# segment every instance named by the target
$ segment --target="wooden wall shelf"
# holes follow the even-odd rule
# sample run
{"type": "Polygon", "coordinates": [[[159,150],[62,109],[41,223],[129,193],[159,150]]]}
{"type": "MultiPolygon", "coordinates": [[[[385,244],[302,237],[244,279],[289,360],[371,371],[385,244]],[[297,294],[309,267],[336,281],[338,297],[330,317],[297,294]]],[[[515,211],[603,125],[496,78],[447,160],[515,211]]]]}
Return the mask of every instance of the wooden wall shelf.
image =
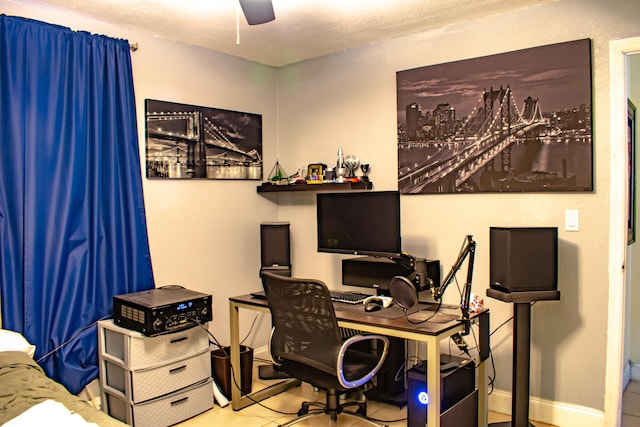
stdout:
{"type": "Polygon", "coordinates": [[[362,181],[356,182],[347,181],[343,183],[332,183],[310,184],[303,183],[284,185],[277,185],[266,182],[257,187],[257,193],[291,192],[302,191],[340,191],[363,190],[368,190],[373,188],[373,184],[371,181],[367,182],[362,181]]]}

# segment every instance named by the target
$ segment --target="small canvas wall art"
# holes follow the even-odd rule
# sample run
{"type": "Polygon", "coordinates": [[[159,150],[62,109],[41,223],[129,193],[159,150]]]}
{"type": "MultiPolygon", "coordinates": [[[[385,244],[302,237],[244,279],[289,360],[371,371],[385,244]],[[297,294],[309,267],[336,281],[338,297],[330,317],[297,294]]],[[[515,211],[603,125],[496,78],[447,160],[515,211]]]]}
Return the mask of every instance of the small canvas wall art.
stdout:
{"type": "Polygon", "coordinates": [[[239,179],[262,180],[262,115],[148,99],[145,102],[146,143],[146,177],[152,179],[239,179]]]}

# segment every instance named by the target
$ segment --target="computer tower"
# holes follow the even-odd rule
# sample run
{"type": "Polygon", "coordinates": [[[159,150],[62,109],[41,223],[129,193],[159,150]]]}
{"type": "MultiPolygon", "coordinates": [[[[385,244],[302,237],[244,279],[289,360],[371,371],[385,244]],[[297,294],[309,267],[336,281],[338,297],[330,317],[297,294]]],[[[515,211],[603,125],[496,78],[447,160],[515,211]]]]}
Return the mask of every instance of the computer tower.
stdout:
{"type": "Polygon", "coordinates": [[[264,270],[290,277],[292,268],[291,263],[290,236],[290,224],[287,222],[262,222],[260,226],[261,260],[260,274],[264,270]]]}
{"type": "MultiPolygon", "coordinates": [[[[475,385],[475,365],[473,360],[442,354],[441,359],[441,368],[440,378],[441,384],[441,402],[439,402],[441,417],[440,423],[442,427],[476,427],[478,423],[478,397],[475,385]],[[455,363],[455,367],[450,365],[455,363]]],[[[408,418],[407,427],[424,427],[427,422],[427,405],[434,402],[428,402],[428,391],[426,385],[426,377],[427,361],[419,364],[409,370],[407,374],[407,412],[408,418]]]]}
{"type": "Polygon", "coordinates": [[[368,399],[391,404],[401,407],[406,404],[406,389],[404,376],[397,373],[403,369],[405,361],[405,340],[397,337],[388,337],[389,341],[388,353],[382,366],[376,376],[376,380],[371,388],[365,392],[368,399]]]}
{"type": "Polygon", "coordinates": [[[558,227],[518,228],[490,227],[490,288],[505,292],[540,291],[557,291],[558,237],[558,227]]]}

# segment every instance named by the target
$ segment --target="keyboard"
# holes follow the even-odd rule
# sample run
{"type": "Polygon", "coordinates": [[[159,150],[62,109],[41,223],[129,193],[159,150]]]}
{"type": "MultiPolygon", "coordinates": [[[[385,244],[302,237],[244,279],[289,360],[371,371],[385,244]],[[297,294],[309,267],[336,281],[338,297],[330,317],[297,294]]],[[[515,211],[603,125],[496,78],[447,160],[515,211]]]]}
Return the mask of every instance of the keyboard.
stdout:
{"type": "Polygon", "coordinates": [[[358,292],[346,291],[330,290],[330,294],[332,301],[336,302],[340,302],[352,304],[356,304],[361,303],[365,299],[371,295],[363,294],[358,292]]]}

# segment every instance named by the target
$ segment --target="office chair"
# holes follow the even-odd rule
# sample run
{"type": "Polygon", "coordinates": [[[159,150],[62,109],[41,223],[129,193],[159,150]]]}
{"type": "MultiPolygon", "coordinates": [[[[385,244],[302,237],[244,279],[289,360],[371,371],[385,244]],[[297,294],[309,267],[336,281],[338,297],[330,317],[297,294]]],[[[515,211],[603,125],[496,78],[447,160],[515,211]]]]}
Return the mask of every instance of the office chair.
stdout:
{"type": "Polygon", "coordinates": [[[327,390],[325,405],[312,402],[304,402],[298,412],[298,418],[280,427],[289,426],[312,416],[326,414],[330,415],[330,426],[336,426],[338,415],[342,414],[364,420],[378,427],[384,426],[366,418],[366,402],[355,402],[339,403],[339,394],[362,386],[374,377],[385,360],[388,348],[388,339],[384,336],[372,334],[368,335],[358,334],[343,340],[327,286],[322,282],[317,280],[286,277],[263,271],[262,280],[272,318],[273,327],[270,340],[270,350],[272,359],[286,372],[293,377],[319,388],[327,390]],[[376,346],[377,352],[359,351],[352,346],[362,341],[367,341],[376,346]],[[344,411],[345,406],[358,405],[357,412],[344,411]],[[311,405],[322,406],[321,410],[308,411],[311,405]]]}

